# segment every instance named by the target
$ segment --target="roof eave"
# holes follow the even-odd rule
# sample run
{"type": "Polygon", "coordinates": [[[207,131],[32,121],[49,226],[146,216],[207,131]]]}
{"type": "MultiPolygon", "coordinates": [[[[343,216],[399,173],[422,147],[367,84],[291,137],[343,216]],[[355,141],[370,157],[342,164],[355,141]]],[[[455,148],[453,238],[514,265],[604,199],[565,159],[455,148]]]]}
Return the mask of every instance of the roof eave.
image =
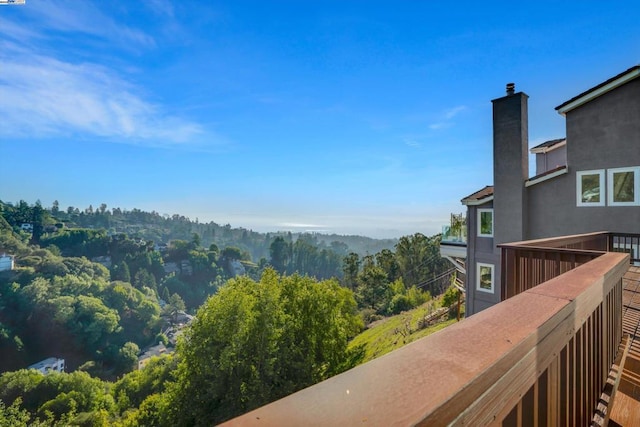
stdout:
{"type": "Polygon", "coordinates": [[[491,195],[481,199],[465,199],[461,200],[462,204],[468,206],[475,206],[484,204],[489,202],[493,200],[495,196],[491,195]]]}
{"type": "Polygon", "coordinates": [[[566,138],[565,140],[548,147],[535,147],[529,150],[533,154],[543,154],[554,150],[558,148],[560,148],[566,145],[566,138]]]}
{"type": "Polygon", "coordinates": [[[630,69],[626,72],[613,79],[604,85],[598,86],[573,99],[562,104],[555,109],[563,116],[568,112],[624,84],[640,76],[640,66],[637,66],[630,69]]]}

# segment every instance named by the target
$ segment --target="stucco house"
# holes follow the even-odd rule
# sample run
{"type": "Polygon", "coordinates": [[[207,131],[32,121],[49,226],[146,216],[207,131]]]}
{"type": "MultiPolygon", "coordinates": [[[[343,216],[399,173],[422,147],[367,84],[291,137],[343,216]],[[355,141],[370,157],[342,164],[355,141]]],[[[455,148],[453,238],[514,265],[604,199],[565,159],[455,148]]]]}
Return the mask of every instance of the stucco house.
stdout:
{"type": "MultiPolygon", "coordinates": [[[[528,96],[522,92],[516,92],[514,84],[508,84],[506,96],[493,100],[493,183],[462,199],[462,204],[466,206],[466,242],[448,242],[445,235],[441,244],[441,254],[453,260],[461,272],[465,274],[466,310],[469,316],[501,301],[501,244],[558,236],[603,231],[622,233],[640,233],[640,68],[639,64],[581,93],[555,108],[566,120],[566,138],[558,138],[528,149],[528,96]],[[529,153],[535,155],[536,171],[534,177],[529,174],[529,153]]],[[[632,260],[640,258],[639,243],[635,242],[618,244],[620,249],[631,253],[632,260]]]]}
{"type": "Polygon", "coordinates": [[[27,369],[34,369],[46,375],[52,372],[64,372],[65,368],[65,360],[61,358],[51,357],[31,365],[27,369]]]}
{"type": "Polygon", "coordinates": [[[13,270],[15,266],[14,257],[5,253],[1,253],[3,254],[0,254],[0,271],[4,271],[13,270]]]}

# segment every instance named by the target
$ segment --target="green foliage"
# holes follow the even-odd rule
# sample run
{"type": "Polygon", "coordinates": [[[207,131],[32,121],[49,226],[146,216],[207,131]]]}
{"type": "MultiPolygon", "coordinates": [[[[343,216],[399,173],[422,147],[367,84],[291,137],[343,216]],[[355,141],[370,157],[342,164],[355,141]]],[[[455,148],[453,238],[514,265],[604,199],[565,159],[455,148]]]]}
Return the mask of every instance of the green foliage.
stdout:
{"type": "Polygon", "coordinates": [[[449,307],[457,303],[458,300],[459,292],[457,288],[451,285],[443,295],[442,300],[442,306],[445,307],[449,307]]]}
{"type": "Polygon", "coordinates": [[[97,298],[88,296],[81,295],[76,298],[67,296],[62,296],[52,299],[49,303],[51,310],[54,314],[53,319],[57,322],[67,327],[71,334],[77,337],[81,344],[91,348],[101,348],[106,344],[106,340],[109,335],[119,330],[119,316],[116,310],[111,309],[104,305],[103,301],[97,298]]]}
{"type": "Polygon", "coordinates": [[[359,275],[357,292],[358,300],[361,306],[373,308],[377,310],[383,308],[388,291],[387,275],[381,268],[374,265],[364,266],[363,272],[359,275]]]}
{"type": "Polygon", "coordinates": [[[97,256],[106,255],[108,252],[108,245],[109,239],[104,230],[79,229],[63,229],[54,235],[41,239],[41,246],[55,245],[65,256],[76,256],[74,257],[84,256],[91,258],[97,256]]]}
{"type": "Polygon", "coordinates": [[[1,399],[0,402],[0,427],[29,427],[30,415],[27,411],[20,408],[21,400],[19,397],[11,405],[7,407],[1,399]]]}
{"type": "MultiPolygon", "coordinates": [[[[280,273],[284,273],[291,274],[296,273],[308,275],[320,280],[334,277],[339,278],[342,276],[342,257],[331,249],[321,247],[317,241],[317,237],[309,234],[304,234],[299,236],[295,243],[288,242],[281,236],[277,236],[270,245],[270,263],[273,268],[280,273]]],[[[338,242],[334,242],[333,246],[341,250],[345,250],[338,242]]]]}
{"type": "MultiPolygon", "coordinates": [[[[5,373],[0,376],[0,401],[4,402],[8,404],[12,404],[19,398],[24,398],[24,396],[30,396],[38,386],[40,382],[44,379],[43,375],[37,371],[33,370],[21,369],[21,370],[5,373]]],[[[37,409],[38,405],[29,405],[33,410],[37,409]]]]}
{"type": "MultiPolygon", "coordinates": [[[[439,255],[438,240],[434,238],[428,238],[419,233],[414,235],[402,237],[396,246],[396,252],[385,249],[374,255],[367,255],[361,259],[357,254],[351,253],[343,259],[344,278],[342,283],[349,288],[355,288],[360,309],[369,308],[381,315],[394,314],[416,307],[429,300],[432,292],[437,296],[442,292],[441,285],[441,280],[431,280],[442,273],[446,268],[439,255]],[[405,284],[412,285],[407,289],[405,284]]],[[[372,317],[367,313],[367,319],[372,317]]]]}
{"type": "Polygon", "coordinates": [[[286,272],[287,266],[291,257],[291,250],[289,244],[285,241],[283,237],[279,236],[273,240],[270,246],[270,254],[271,264],[276,271],[282,274],[286,272]]]}
{"type": "Polygon", "coordinates": [[[127,263],[124,261],[122,261],[113,265],[110,272],[112,281],[121,281],[131,283],[131,279],[130,270],[127,263]]]}
{"type": "Polygon", "coordinates": [[[176,367],[177,360],[173,356],[153,357],[143,370],[135,370],[125,375],[112,386],[112,394],[115,401],[117,412],[121,414],[132,408],[138,407],[148,396],[164,392],[166,387],[172,378],[172,374],[176,367]]]}
{"type": "Polygon", "coordinates": [[[360,263],[359,255],[355,253],[351,253],[344,258],[343,262],[344,282],[347,287],[355,291],[358,283],[358,276],[360,269],[360,263]]]}
{"type": "Polygon", "coordinates": [[[118,353],[118,361],[116,367],[119,374],[130,372],[136,368],[138,360],[138,355],[140,351],[138,345],[132,342],[127,342],[120,349],[118,353]]]}
{"type": "Polygon", "coordinates": [[[133,411],[129,411],[117,425],[125,427],[139,427],[137,426],[154,427],[167,426],[171,424],[166,421],[165,416],[167,412],[167,402],[165,396],[160,394],[151,394],[143,400],[139,407],[133,411]]]}
{"type": "Polygon", "coordinates": [[[102,409],[109,411],[113,410],[113,399],[107,391],[108,384],[85,373],[78,371],[71,373],[51,373],[45,376],[34,370],[21,370],[5,373],[0,376],[0,401],[15,403],[17,396],[22,399],[22,407],[31,414],[36,414],[43,419],[47,417],[47,412],[51,413],[56,420],[69,413],[82,412],[89,412],[102,409]]]}
{"type": "Polygon", "coordinates": [[[157,288],[156,281],[154,276],[147,270],[141,267],[136,273],[134,278],[133,285],[138,289],[142,289],[146,287],[156,291],[157,288]]]}
{"type": "Polygon", "coordinates": [[[439,301],[431,301],[411,310],[405,311],[400,314],[381,320],[357,336],[349,343],[348,350],[351,357],[349,361],[351,367],[364,363],[388,353],[418,339],[435,332],[451,324],[456,320],[442,322],[425,328],[420,325],[424,318],[437,309],[439,301]]]}
{"type": "Polygon", "coordinates": [[[177,375],[177,381],[170,391],[170,418],[173,423],[183,425],[210,425],[266,403],[338,372],[347,356],[346,349],[348,340],[361,327],[352,293],[333,281],[318,282],[308,277],[293,276],[278,277],[275,271],[267,269],[258,283],[245,276],[231,280],[197,312],[196,319],[177,350],[181,360],[177,375]]]}
{"type": "Polygon", "coordinates": [[[397,314],[403,311],[409,310],[412,306],[407,295],[401,294],[395,294],[391,299],[388,310],[390,314],[397,314]]]}
{"type": "Polygon", "coordinates": [[[184,311],[186,308],[185,304],[181,297],[177,293],[173,293],[175,294],[171,295],[165,307],[165,312],[170,314],[179,311],[184,311]]]}

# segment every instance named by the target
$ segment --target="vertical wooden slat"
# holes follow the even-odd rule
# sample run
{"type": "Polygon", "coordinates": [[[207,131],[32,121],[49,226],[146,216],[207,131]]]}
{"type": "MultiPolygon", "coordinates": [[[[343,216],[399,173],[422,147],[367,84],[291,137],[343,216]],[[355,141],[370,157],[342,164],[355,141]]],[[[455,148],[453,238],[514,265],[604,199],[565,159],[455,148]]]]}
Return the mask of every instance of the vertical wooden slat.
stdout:
{"type": "Polygon", "coordinates": [[[583,416],[584,410],[584,340],[584,328],[581,327],[578,331],[576,338],[576,391],[576,425],[584,425],[584,420],[583,416]]]}
{"type": "Polygon", "coordinates": [[[558,380],[558,357],[556,357],[545,372],[539,377],[538,396],[538,426],[541,427],[553,426],[557,425],[557,419],[559,412],[557,388],[558,380]]]}
{"type": "MultiPolygon", "coordinates": [[[[557,399],[559,412],[559,425],[569,425],[569,411],[570,403],[568,390],[569,386],[568,359],[569,349],[570,344],[561,350],[558,371],[558,395],[557,399]]],[[[550,380],[550,387],[554,387],[554,382],[550,380]]],[[[550,398],[552,393],[553,389],[550,389],[550,398]]],[[[552,375],[553,371],[551,371],[552,375]]]]}
{"type": "Polygon", "coordinates": [[[569,377],[567,386],[568,400],[568,409],[569,421],[567,425],[575,425],[576,421],[576,412],[577,408],[576,401],[576,335],[571,340],[568,355],[568,363],[567,368],[569,377]]]}
{"type": "Polygon", "coordinates": [[[590,417],[586,419],[591,419],[591,415],[595,409],[596,395],[595,389],[596,391],[595,380],[597,375],[595,368],[594,358],[595,354],[594,325],[595,316],[592,314],[587,321],[589,334],[588,338],[587,355],[587,363],[589,376],[587,379],[587,409],[586,413],[590,417]]]}
{"type": "Polygon", "coordinates": [[[523,404],[522,400],[517,404],[516,409],[517,407],[517,415],[516,419],[517,423],[517,427],[523,427],[523,404]]]}
{"type": "Polygon", "coordinates": [[[518,405],[516,405],[507,416],[503,419],[502,424],[503,427],[513,427],[517,426],[518,422],[517,420],[518,414],[518,405]]]}

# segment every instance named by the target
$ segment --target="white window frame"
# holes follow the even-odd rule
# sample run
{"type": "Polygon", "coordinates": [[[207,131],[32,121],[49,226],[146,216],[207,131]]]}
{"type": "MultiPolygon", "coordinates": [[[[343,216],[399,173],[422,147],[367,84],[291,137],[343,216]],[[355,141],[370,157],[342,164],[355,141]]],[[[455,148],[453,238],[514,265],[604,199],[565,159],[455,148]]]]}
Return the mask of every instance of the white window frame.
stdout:
{"type": "Polygon", "coordinates": [[[577,206],[585,207],[592,206],[605,206],[606,195],[605,192],[605,169],[600,169],[598,170],[594,170],[580,171],[576,172],[576,198],[577,206]],[[583,202],[582,199],[583,192],[582,187],[582,175],[598,175],[599,177],[600,201],[596,202],[583,202]]]}
{"type": "Polygon", "coordinates": [[[477,212],[477,236],[480,237],[493,237],[494,229],[494,210],[491,208],[486,208],[484,209],[478,209],[477,212]],[[491,215],[491,232],[488,234],[484,234],[482,233],[481,220],[482,213],[490,213],[491,215]]]}
{"type": "Polygon", "coordinates": [[[621,168],[607,169],[607,201],[609,206],[636,206],[640,204],[640,167],[625,167],[621,168]],[[634,200],[630,202],[618,202],[614,201],[614,174],[619,173],[627,173],[629,172],[633,173],[634,179],[634,200]]]}
{"type": "Polygon", "coordinates": [[[476,290],[482,292],[494,294],[495,290],[495,266],[492,264],[478,262],[476,265],[476,290]],[[488,267],[491,271],[491,289],[486,289],[481,286],[481,271],[483,267],[488,267]]]}

